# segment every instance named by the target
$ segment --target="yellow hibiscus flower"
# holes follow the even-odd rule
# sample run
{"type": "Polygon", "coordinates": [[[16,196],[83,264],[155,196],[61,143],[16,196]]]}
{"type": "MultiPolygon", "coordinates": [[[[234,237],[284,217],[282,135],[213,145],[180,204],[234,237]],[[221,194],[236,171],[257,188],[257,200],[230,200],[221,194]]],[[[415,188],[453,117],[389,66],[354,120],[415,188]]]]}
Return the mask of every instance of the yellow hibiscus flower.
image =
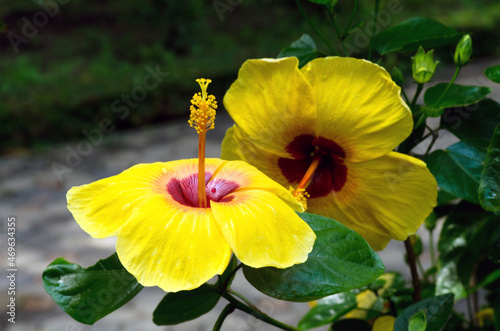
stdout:
{"type": "Polygon", "coordinates": [[[81,228],[95,238],[117,236],[116,250],[119,258],[124,267],[144,286],[158,286],[168,292],[194,289],[225,270],[233,253],[243,264],[256,268],[270,266],[280,268],[286,268],[305,261],[312,250],[316,236],[312,230],[293,210],[303,212],[303,207],[288,190],[266,176],[254,167],[242,161],[225,161],[218,159],[205,159],[205,132],[213,127],[216,105],[215,98],[205,92],[211,80],[199,79],[201,93],[195,94],[192,101],[190,124],[200,134],[199,159],[184,160],[137,165],[124,171],[118,175],[100,180],[90,184],[71,188],[67,194],[68,207],[81,228]]]}
{"type": "Polygon", "coordinates": [[[243,160],[253,165],[284,186],[297,186],[296,192],[306,188],[309,198],[307,202],[308,211],[335,219],[361,234],[375,250],[383,249],[391,239],[404,240],[416,231],[436,204],[437,184],[424,162],[392,150],[412,132],[413,123],[410,111],[400,96],[400,89],[383,68],[368,61],[350,58],[328,57],[313,60],[299,70],[297,58],[249,60],[242,65],[238,77],[224,96],[224,105],[236,124],[227,132],[222,145],[222,159],[243,160]]]}
{"type": "Polygon", "coordinates": [[[71,188],[67,195],[68,207],[81,228],[95,238],[117,236],[117,254],[124,267],[144,286],[160,286],[164,291],[173,292],[197,288],[214,276],[223,272],[228,265],[232,251],[243,264],[257,268],[268,266],[286,268],[298,263],[305,262],[315,240],[315,234],[309,227],[293,210],[303,211],[301,206],[287,190],[270,179],[252,166],[240,161],[206,160],[206,198],[209,205],[205,208],[198,207],[198,163],[196,159],[136,165],[117,175],[85,185],[71,188]]]}

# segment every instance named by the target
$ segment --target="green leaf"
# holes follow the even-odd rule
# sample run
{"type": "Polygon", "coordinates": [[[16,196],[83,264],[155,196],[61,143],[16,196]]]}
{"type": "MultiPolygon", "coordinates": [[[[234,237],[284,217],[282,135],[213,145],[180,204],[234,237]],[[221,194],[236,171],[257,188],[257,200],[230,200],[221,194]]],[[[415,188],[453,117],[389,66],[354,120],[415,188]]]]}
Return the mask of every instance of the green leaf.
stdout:
{"type": "Polygon", "coordinates": [[[4,23],[2,19],[0,19],[0,32],[2,32],[6,30],[7,28],[6,24],[4,23]]]}
{"type": "Polygon", "coordinates": [[[496,269],[488,275],[477,285],[468,292],[471,293],[472,293],[476,291],[481,288],[485,287],[493,283],[499,279],[500,279],[500,269],[496,269]]]}
{"type": "Polygon", "coordinates": [[[444,295],[428,298],[421,301],[410,306],[401,313],[396,319],[394,327],[394,331],[408,331],[410,318],[417,312],[422,311],[425,313],[427,320],[427,331],[438,331],[445,325],[451,312],[454,303],[453,294],[446,294],[444,295]]]}
{"type": "Polygon", "coordinates": [[[460,258],[467,248],[467,244],[474,233],[484,220],[492,214],[485,211],[476,204],[472,204],[466,201],[461,201],[451,212],[444,223],[438,243],[439,257],[439,269],[437,275],[435,294],[438,295],[448,293],[454,293],[456,301],[467,296],[466,287],[469,284],[464,284],[459,277],[457,264],[460,258]]]}
{"type": "Polygon", "coordinates": [[[444,96],[440,101],[439,99],[446,89],[448,84],[444,83],[440,83],[427,89],[424,95],[424,101],[427,106],[423,108],[423,112],[430,117],[434,117],[441,116],[443,113],[445,108],[460,107],[474,104],[484,99],[487,95],[491,93],[492,89],[487,87],[467,86],[452,84],[444,96]],[[433,110],[437,110],[434,114],[433,110]]]}
{"type": "Polygon", "coordinates": [[[500,125],[499,123],[493,134],[487,153],[483,171],[479,184],[479,198],[481,206],[486,210],[493,212],[500,212],[500,125]]]}
{"type": "Polygon", "coordinates": [[[279,269],[271,267],[256,269],[247,266],[243,267],[245,277],[254,287],[265,294],[278,299],[298,302],[315,300],[330,295],[346,291],[366,285],[383,273],[384,267],[379,257],[360,235],[334,220],[314,214],[302,213],[300,217],[310,225],[317,237],[313,249],[306,262],[284,269],[279,269]]]}
{"type": "Polygon", "coordinates": [[[495,65],[497,66],[492,66],[487,68],[484,72],[484,73],[488,79],[489,78],[492,81],[500,84],[500,65],[495,65]]]}
{"type": "Polygon", "coordinates": [[[409,323],[408,330],[411,331],[426,331],[427,326],[427,322],[425,313],[422,309],[416,313],[410,318],[409,323]]]}
{"type": "Polygon", "coordinates": [[[425,49],[430,49],[456,42],[463,36],[455,30],[442,24],[434,19],[417,17],[410,19],[392,27],[380,33],[372,38],[372,46],[382,55],[393,53],[407,51],[416,51],[420,45],[425,49]]]}
{"type": "Polygon", "coordinates": [[[489,252],[491,250],[496,248],[494,244],[500,237],[500,227],[497,225],[500,224],[500,217],[490,213],[481,223],[481,226],[475,231],[467,242],[466,246],[457,263],[457,273],[460,279],[463,284],[469,284],[469,281],[474,269],[474,267],[480,259],[484,258],[489,252]]]}
{"type": "Polygon", "coordinates": [[[332,323],[338,320],[338,319],[357,307],[356,296],[355,292],[345,292],[326,297],[317,301],[317,305],[310,310],[300,321],[297,326],[301,329],[309,329],[332,323]]]}
{"type": "Polygon", "coordinates": [[[234,272],[233,274],[233,270],[237,268],[238,264],[238,260],[234,254],[233,254],[227,267],[223,273],[219,278],[217,283],[218,285],[222,285],[227,281],[228,286],[229,286],[234,278],[235,274],[234,272]],[[228,280],[228,277],[232,278],[228,280]]]}
{"type": "Polygon", "coordinates": [[[299,68],[303,67],[306,64],[317,57],[319,53],[318,52],[317,47],[312,38],[307,34],[303,34],[298,40],[292,43],[289,47],[282,49],[280,53],[278,54],[278,58],[289,57],[297,57],[299,60],[299,68]]]}
{"type": "Polygon", "coordinates": [[[483,168],[483,163],[486,157],[486,151],[476,147],[468,141],[461,141],[449,147],[445,150],[437,150],[426,157],[426,162],[429,169],[436,179],[440,189],[461,198],[474,203],[479,203],[478,192],[479,182],[483,168]]]}
{"type": "Polygon", "coordinates": [[[120,262],[116,253],[86,269],[76,264],[70,263],[62,258],[57,259],[48,266],[42,275],[45,290],[64,311],[76,320],[82,323],[91,325],[128,302],[143,288],[131,274],[126,271],[120,262]]]}
{"type": "Polygon", "coordinates": [[[446,110],[441,119],[441,127],[444,128],[453,134],[458,138],[462,140],[469,140],[469,142],[474,142],[471,139],[481,143],[481,146],[487,147],[490,141],[494,131],[500,121],[500,104],[490,99],[486,99],[478,103],[465,107],[446,110]]]}
{"type": "Polygon", "coordinates": [[[169,293],[164,297],[155,310],[153,314],[153,322],[158,325],[172,325],[182,323],[196,318],[208,312],[215,307],[220,297],[215,287],[205,284],[196,289],[189,291],[182,291],[174,293],[169,293]]]}

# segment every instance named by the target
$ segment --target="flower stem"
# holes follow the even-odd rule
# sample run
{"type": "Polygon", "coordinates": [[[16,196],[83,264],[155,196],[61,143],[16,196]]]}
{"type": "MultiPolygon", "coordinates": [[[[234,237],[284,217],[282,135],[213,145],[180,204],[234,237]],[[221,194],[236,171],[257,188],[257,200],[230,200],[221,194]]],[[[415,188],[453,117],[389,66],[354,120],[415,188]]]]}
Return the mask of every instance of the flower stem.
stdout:
{"type": "Polygon", "coordinates": [[[219,316],[212,330],[215,331],[219,331],[221,328],[227,316],[229,316],[236,308],[234,305],[230,303],[225,307],[219,316]]]}
{"type": "Polygon", "coordinates": [[[297,5],[299,9],[299,10],[304,18],[313,29],[328,47],[338,56],[340,56],[339,52],[335,49],[323,35],[310,19],[305,12],[300,2],[300,0],[296,0],[297,5]]]}
{"type": "Polygon", "coordinates": [[[439,106],[439,104],[446,95],[449,89],[456,79],[461,68],[461,66],[457,66],[454,74],[451,80],[442,94],[438,100],[435,104],[437,106],[439,106]]]}
{"type": "MultiPolygon", "coordinates": [[[[374,29],[376,29],[376,27],[378,16],[379,8],[380,4],[380,0],[375,0],[374,20],[374,29]]],[[[368,58],[367,57],[368,61],[371,61],[372,51],[373,47],[372,46],[371,40],[375,31],[375,30],[371,32],[370,39],[368,58]]]]}
{"type": "Polygon", "coordinates": [[[407,238],[404,242],[405,248],[407,253],[408,263],[409,263],[412,280],[414,291],[413,295],[413,299],[415,303],[420,301],[421,299],[421,293],[420,282],[419,278],[416,264],[416,260],[412,245],[409,238],[407,238]]]}
{"type": "Polygon", "coordinates": [[[294,331],[298,331],[299,329],[293,327],[276,320],[265,314],[244,304],[238,300],[228,293],[225,292],[221,295],[232,304],[236,307],[235,308],[247,313],[269,324],[277,327],[283,330],[294,331]]]}
{"type": "Polygon", "coordinates": [[[198,192],[199,208],[206,208],[207,204],[206,198],[205,179],[205,150],[206,134],[206,130],[201,130],[199,134],[199,138],[198,169],[198,192]]]}
{"type": "Polygon", "coordinates": [[[358,6],[359,0],[355,0],[355,2],[354,7],[347,25],[346,26],[342,35],[344,39],[348,36],[349,32],[348,31],[354,19],[355,13],[357,12],[357,8],[358,6]]]}
{"type": "Polygon", "coordinates": [[[343,55],[343,56],[347,56],[349,55],[346,49],[345,48],[343,41],[344,41],[343,36],[341,33],[336,21],[335,18],[333,11],[331,7],[329,7],[327,11],[329,15],[330,19],[335,31],[339,41],[343,55]]]}
{"type": "Polygon", "coordinates": [[[417,89],[410,105],[410,108],[413,112],[418,97],[422,91],[424,84],[418,82],[417,89]]]}
{"type": "Polygon", "coordinates": [[[433,230],[429,230],[429,247],[431,263],[431,267],[434,267],[436,264],[435,254],[435,250],[433,236],[433,230]]]}
{"type": "Polygon", "coordinates": [[[250,301],[248,299],[238,292],[234,290],[227,288],[229,289],[226,289],[227,292],[239,298],[240,299],[252,309],[254,310],[258,310],[256,306],[250,301]]]}

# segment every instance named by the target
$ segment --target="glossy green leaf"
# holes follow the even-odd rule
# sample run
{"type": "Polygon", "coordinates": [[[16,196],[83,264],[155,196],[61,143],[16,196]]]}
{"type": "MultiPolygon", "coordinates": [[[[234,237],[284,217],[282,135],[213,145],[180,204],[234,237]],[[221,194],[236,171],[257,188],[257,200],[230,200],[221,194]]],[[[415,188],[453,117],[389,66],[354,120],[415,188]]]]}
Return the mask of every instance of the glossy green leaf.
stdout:
{"type": "Polygon", "coordinates": [[[461,141],[449,147],[445,150],[437,150],[426,157],[426,162],[429,169],[436,178],[438,184],[440,189],[461,198],[474,203],[479,203],[478,192],[479,182],[483,168],[483,163],[486,157],[486,151],[475,146],[468,141],[461,141]]]}
{"type": "Polygon", "coordinates": [[[452,84],[442,99],[440,99],[446,89],[448,84],[444,83],[440,83],[427,89],[424,95],[424,101],[427,106],[422,108],[423,112],[428,116],[433,117],[441,116],[446,108],[461,107],[474,104],[484,99],[487,95],[491,93],[492,89],[487,87],[468,86],[452,84]]]}
{"type": "Polygon", "coordinates": [[[153,314],[153,322],[158,325],[172,325],[182,323],[196,318],[208,312],[214,308],[220,298],[215,287],[205,284],[196,289],[189,291],[182,291],[174,293],[169,293],[164,297],[155,310],[153,314]]]}
{"type": "Polygon", "coordinates": [[[306,64],[317,57],[319,53],[318,52],[317,47],[312,38],[307,34],[303,34],[298,40],[292,43],[289,47],[282,49],[280,53],[278,54],[278,58],[289,57],[297,57],[299,60],[299,68],[303,67],[306,64]]]}
{"type": "Polygon", "coordinates": [[[454,303],[453,294],[446,294],[444,295],[438,296],[425,299],[410,306],[401,313],[396,319],[394,327],[394,331],[408,331],[410,318],[417,312],[422,311],[425,313],[427,321],[427,331],[439,331],[446,323],[451,312],[454,303]]]}
{"type": "Polygon", "coordinates": [[[482,221],[480,225],[467,242],[466,246],[457,263],[457,272],[460,279],[463,284],[468,284],[474,268],[478,261],[487,255],[489,251],[496,248],[494,244],[500,237],[500,217],[490,213],[486,219],[482,220],[478,219],[477,221],[482,221]]]}
{"type": "Polygon", "coordinates": [[[468,296],[466,286],[462,283],[458,274],[457,265],[456,259],[444,262],[439,268],[436,277],[436,285],[435,294],[440,295],[450,293],[454,294],[457,301],[468,296]]]}
{"type": "Polygon", "coordinates": [[[500,212],[500,124],[499,124],[493,134],[490,144],[488,148],[483,172],[479,184],[479,199],[482,207],[486,210],[493,212],[500,212]]]}
{"type": "Polygon", "coordinates": [[[416,313],[410,318],[409,323],[408,330],[411,331],[426,331],[427,327],[427,322],[425,313],[422,309],[416,313]]]}
{"type": "Polygon", "coordinates": [[[383,273],[384,267],[379,257],[360,235],[334,220],[314,214],[303,213],[298,215],[306,221],[316,234],[317,238],[313,249],[306,262],[284,269],[279,269],[271,267],[256,269],[247,266],[243,267],[245,278],[258,290],[274,298],[291,301],[309,301],[363,286],[368,284],[383,273]]]}
{"type": "Polygon", "coordinates": [[[407,51],[416,51],[420,45],[426,50],[456,42],[461,38],[461,34],[452,28],[448,27],[433,19],[429,18],[417,18],[410,19],[392,27],[380,33],[372,38],[372,45],[381,55],[392,53],[407,51]]]}
{"type": "Polygon", "coordinates": [[[356,299],[356,294],[353,292],[345,292],[326,297],[317,301],[317,305],[310,310],[300,321],[298,325],[299,329],[309,329],[332,323],[336,321],[350,311],[356,308],[357,304],[356,299]]]}
{"type": "Polygon", "coordinates": [[[125,270],[115,253],[109,257],[86,269],[76,264],[70,263],[62,258],[57,259],[48,266],[42,275],[45,290],[64,311],[76,320],[82,323],[91,325],[100,319],[122,306],[130,300],[143,288],[130,273],[125,270]]]}
{"type": "Polygon", "coordinates": [[[457,197],[445,191],[440,190],[438,193],[437,202],[438,205],[442,205],[447,204],[452,201],[457,199],[457,197]]]}
{"type": "Polygon", "coordinates": [[[464,107],[453,109],[447,109],[441,119],[441,127],[446,129],[457,137],[462,140],[469,140],[469,142],[476,142],[481,143],[481,146],[487,147],[490,141],[494,131],[500,121],[500,104],[490,99],[486,99],[478,103],[464,107]]]}
{"type": "Polygon", "coordinates": [[[456,206],[448,216],[443,226],[438,243],[439,257],[439,269],[437,274],[435,294],[438,295],[449,293],[454,293],[456,301],[467,296],[466,290],[467,282],[465,285],[461,280],[458,271],[457,264],[462,255],[466,250],[470,239],[483,221],[491,215],[475,204],[472,204],[466,201],[462,201],[456,206]]]}
{"type": "Polygon", "coordinates": [[[500,84],[500,65],[495,65],[497,66],[492,66],[487,68],[484,72],[484,73],[488,79],[489,78],[492,81],[500,84]]]}

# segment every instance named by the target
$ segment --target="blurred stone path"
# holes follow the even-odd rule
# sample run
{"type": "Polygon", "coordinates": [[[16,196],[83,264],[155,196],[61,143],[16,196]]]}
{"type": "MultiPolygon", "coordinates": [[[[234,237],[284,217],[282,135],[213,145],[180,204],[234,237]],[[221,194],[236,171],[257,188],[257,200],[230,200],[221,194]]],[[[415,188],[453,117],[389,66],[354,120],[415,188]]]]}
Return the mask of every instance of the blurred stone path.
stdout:
{"type": "MultiPolygon", "coordinates": [[[[213,311],[191,322],[175,326],[157,326],[151,322],[152,313],[164,294],[158,287],[146,288],[128,304],[91,326],[80,324],[64,313],[45,292],[42,285],[41,275],[46,266],[58,257],[64,257],[68,260],[86,267],[92,265],[99,259],[107,257],[115,251],[113,238],[103,239],[93,239],[79,228],[66,207],[66,191],[73,186],[86,184],[101,178],[117,174],[135,164],[197,157],[198,138],[193,129],[189,128],[187,119],[145,129],[107,135],[96,146],[88,144],[93,140],[82,136],[82,140],[60,145],[45,153],[11,157],[0,157],[0,179],[1,241],[0,306],[5,307],[8,299],[7,291],[8,283],[6,276],[7,248],[5,240],[7,216],[15,216],[17,220],[17,308],[16,324],[7,323],[3,307],[0,322],[0,330],[15,331],[77,331],[96,330],[100,331],[197,330],[210,330],[226,302],[223,298],[213,311]],[[80,149],[80,156],[75,156],[80,149]]],[[[295,325],[308,309],[307,304],[290,303],[271,299],[260,293],[248,284],[240,272],[233,284],[234,289],[243,293],[263,311],[275,318],[288,324],[295,325]]],[[[499,62],[489,61],[472,64],[464,68],[456,83],[489,86],[494,88],[491,98],[500,101],[499,86],[482,77],[482,72],[486,67],[499,62]]],[[[235,312],[226,321],[222,330],[278,330],[247,315],[235,312]]],[[[227,116],[219,115],[214,130],[208,133],[206,149],[208,157],[220,157],[220,145],[226,129],[233,123],[227,116]]],[[[402,242],[391,242],[386,250],[380,253],[388,270],[398,270],[408,277],[408,272],[403,260],[404,248],[402,242]]],[[[454,137],[444,135],[438,147],[444,147],[453,141],[454,137]]],[[[428,256],[424,254],[423,263],[428,262],[428,256]]],[[[413,95],[410,87],[406,93],[413,95]]],[[[98,136],[94,136],[94,142],[99,141],[98,136]]],[[[444,77],[449,79],[446,71],[444,77]]]]}

